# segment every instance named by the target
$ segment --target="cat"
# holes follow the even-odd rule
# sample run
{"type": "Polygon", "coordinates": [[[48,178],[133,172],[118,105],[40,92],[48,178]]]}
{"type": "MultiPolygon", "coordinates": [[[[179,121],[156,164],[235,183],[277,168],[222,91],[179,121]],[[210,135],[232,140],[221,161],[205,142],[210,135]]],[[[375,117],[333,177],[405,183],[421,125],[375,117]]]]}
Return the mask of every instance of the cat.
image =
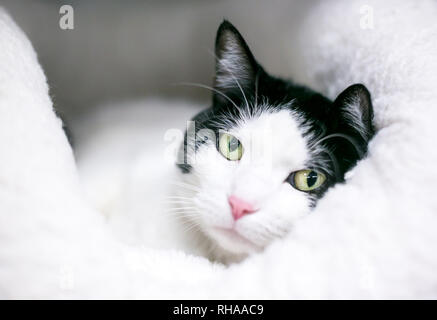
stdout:
{"type": "Polygon", "coordinates": [[[180,181],[175,199],[179,216],[188,227],[189,231],[210,259],[227,263],[241,260],[253,253],[261,251],[274,240],[287,234],[298,220],[309,214],[330,187],[345,181],[345,174],[361,159],[366,155],[369,141],[374,134],[372,105],[370,93],[363,84],[353,84],[347,88],[333,101],[306,87],[269,75],[254,57],[239,31],[225,19],[218,28],[215,45],[216,65],[211,107],[198,113],[192,120],[180,149],[177,166],[180,170],[180,181]]]}

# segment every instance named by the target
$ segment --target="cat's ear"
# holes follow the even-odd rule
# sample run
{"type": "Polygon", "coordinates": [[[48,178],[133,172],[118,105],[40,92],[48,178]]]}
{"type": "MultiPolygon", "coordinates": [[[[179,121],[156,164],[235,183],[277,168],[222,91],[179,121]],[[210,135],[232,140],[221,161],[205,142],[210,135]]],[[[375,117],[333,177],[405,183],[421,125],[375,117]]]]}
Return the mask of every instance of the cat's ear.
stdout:
{"type": "Polygon", "coordinates": [[[229,99],[232,99],[237,104],[242,97],[244,93],[247,97],[254,89],[258,65],[244,39],[235,27],[229,22],[224,20],[218,29],[216,38],[215,49],[216,60],[215,71],[214,88],[219,91],[214,93],[214,105],[222,103],[230,103],[229,99]]]}
{"type": "Polygon", "coordinates": [[[374,129],[373,128],[373,109],[370,92],[368,90],[363,84],[355,84],[350,86],[338,95],[333,104],[333,112],[331,112],[332,117],[330,121],[338,132],[361,137],[364,141],[368,141],[372,137],[374,129]]]}
{"type": "Polygon", "coordinates": [[[332,153],[336,169],[337,180],[342,182],[343,178],[341,172],[346,172],[355,165],[357,161],[363,158],[367,151],[369,141],[373,136],[374,132],[373,125],[373,110],[370,93],[364,85],[360,84],[354,84],[349,87],[339,94],[328,111],[329,115],[326,122],[328,130],[327,137],[331,137],[324,142],[332,147],[332,153]]]}

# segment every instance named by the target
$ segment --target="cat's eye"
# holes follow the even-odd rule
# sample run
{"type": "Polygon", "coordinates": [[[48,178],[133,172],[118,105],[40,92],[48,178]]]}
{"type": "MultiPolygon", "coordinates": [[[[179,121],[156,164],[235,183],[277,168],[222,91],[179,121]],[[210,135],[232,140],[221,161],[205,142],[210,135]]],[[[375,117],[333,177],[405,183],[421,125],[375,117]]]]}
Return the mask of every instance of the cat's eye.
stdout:
{"type": "Polygon", "coordinates": [[[242,145],[240,141],[235,137],[229,134],[225,133],[222,133],[219,139],[219,152],[227,159],[231,161],[233,161],[240,160],[243,154],[244,150],[242,145]]]}
{"type": "Polygon", "coordinates": [[[326,176],[322,173],[312,170],[306,169],[308,170],[303,170],[297,171],[291,174],[287,181],[295,188],[301,191],[308,192],[315,190],[324,184],[326,180],[326,176]]]}

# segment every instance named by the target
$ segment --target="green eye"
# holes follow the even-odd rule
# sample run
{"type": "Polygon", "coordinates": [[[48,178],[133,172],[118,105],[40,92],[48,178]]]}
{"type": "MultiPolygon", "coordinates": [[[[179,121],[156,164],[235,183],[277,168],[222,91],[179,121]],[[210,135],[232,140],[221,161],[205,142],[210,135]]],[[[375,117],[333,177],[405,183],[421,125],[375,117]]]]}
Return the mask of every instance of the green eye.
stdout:
{"type": "Polygon", "coordinates": [[[291,176],[291,181],[289,181],[292,185],[292,186],[301,191],[306,191],[304,192],[312,191],[320,187],[326,181],[326,177],[324,174],[311,170],[301,170],[294,172],[291,176]]]}
{"type": "Polygon", "coordinates": [[[220,136],[219,143],[219,152],[227,159],[231,161],[233,161],[240,160],[243,154],[243,147],[240,141],[235,137],[229,134],[224,133],[220,136]]]}

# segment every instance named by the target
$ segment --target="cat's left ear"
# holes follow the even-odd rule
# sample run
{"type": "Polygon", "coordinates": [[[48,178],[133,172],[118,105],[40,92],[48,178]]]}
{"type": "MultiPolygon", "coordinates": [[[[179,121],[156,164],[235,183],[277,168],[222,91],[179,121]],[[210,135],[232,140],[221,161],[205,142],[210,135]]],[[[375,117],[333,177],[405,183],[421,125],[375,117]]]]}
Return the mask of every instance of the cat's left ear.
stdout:
{"type": "Polygon", "coordinates": [[[259,67],[246,42],[236,28],[229,22],[225,20],[220,26],[217,32],[215,47],[216,63],[215,68],[216,70],[214,82],[214,88],[219,92],[214,93],[214,105],[225,103],[229,105],[230,101],[225,96],[231,99],[238,104],[244,93],[247,97],[254,91],[257,74],[259,67]]]}
{"type": "Polygon", "coordinates": [[[373,109],[370,92],[368,90],[363,84],[355,84],[350,86],[337,96],[333,104],[333,109],[331,113],[331,117],[330,122],[337,132],[344,133],[362,138],[364,141],[368,141],[372,137],[374,132],[373,123],[373,109]]]}

